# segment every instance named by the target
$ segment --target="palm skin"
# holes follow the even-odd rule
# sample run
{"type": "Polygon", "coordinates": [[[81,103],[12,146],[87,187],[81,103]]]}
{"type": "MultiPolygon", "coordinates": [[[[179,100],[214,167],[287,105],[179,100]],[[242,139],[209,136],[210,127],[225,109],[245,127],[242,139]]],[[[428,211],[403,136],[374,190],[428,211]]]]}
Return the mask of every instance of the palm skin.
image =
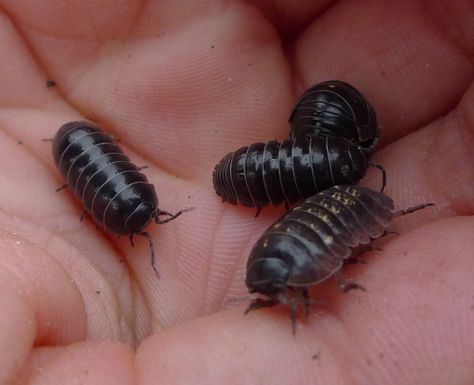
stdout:
{"type": "MultiPolygon", "coordinates": [[[[472,237],[474,203],[474,118],[472,4],[468,1],[422,2],[304,1],[295,9],[294,2],[205,2],[87,1],[81,2],[2,0],[0,59],[1,193],[0,232],[0,370],[2,383],[165,384],[470,384],[474,378],[474,241],[472,237]],[[221,203],[212,190],[211,171],[222,156],[242,145],[288,136],[287,118],[295,99],[310,85],[328,79],[341,79],[358,87],[375,106],[383,137],[373,159],[388,169],[387,193],[400,208],[428,201],[437,206],[395,221],[392,228],[402,234],[383,241],[382,250],[366,256],[367,265],[344,267],[345,278],[362,284],[368,292],[339,293],[332,279],[310,290],[317,303],[308,318],[300,317],[295,337],[291,332],[288,309],[279,306],[242,315],[250,299],[244,284],[246,258],[255,240],[283,211],[283,207],[264,209],[256,220],[253,210],[221,203]],[[90,218],[80,223],[81,206],[69,191],[53,192],[63,182],[53,163],[50,145],[40,139],[51,138],[62,123],[88,117],[119,138],[122,147],[145,172],[158,191],[161,209],[172,212],[189,207],[196,208],[168,224],[148,227],[156,245],[159,281],[150,267],[147,241],[137,238],[135,246],[97,230],[90,218]],[[58,86],[46,88],[46,79],[53,79],[58,86]]],[[[372,171],[362,183],[377,188],[378,175],[372,171]]]]}

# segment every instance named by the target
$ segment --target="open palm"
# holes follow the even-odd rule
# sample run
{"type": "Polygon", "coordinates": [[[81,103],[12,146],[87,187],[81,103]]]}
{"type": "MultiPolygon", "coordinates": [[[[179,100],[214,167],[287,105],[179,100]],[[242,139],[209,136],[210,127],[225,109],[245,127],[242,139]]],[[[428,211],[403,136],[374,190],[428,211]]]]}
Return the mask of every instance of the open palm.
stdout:
{"type": "MultiPolygon", "coordinates": [[[[474,240],[472,236],[474,204],[474,90],[472,86],[474,53],[473,8],[470,1],[421,2],[329,1],[276,1],[257,2],[245,1],[60,1],[2,0],[0,18],[0,79],[1,176],[0,203],[0,376],[2,383],[179,384],[469,384],[474,378],[474,240]],[[287,309],[279,307],[242,314],[250,299],[244,284],[246,259],[252,244],[285,208],[265,208],[256,220],[254,210],[221,203],[212,188],[211,175],[214,165],[227,153],[243,145],[289,136],[287,120],[294,100],[310,85],[328,79],[342,79],[359,88],[375,107],[381,129],[381,143],[373,158],[388,170],[387,190],[398,208],[431,201],[437,206],[395,221],[392,227],[401,234],[383,241],[382,249],[364,257],[369,264],[345,267],[345,276],[362,284],[368,292],[339,293],[332,279],[311,290],[316,303],[307,319],[301,317],[293,337],[287,309]],[[53,192],[63,181],[53,163],[51,144],[40,139],[51,138],[62,123],[89,118],[119,139],[122,147],[143,170],[157,190],[161,209],[173,212],[194,206],[172,223],[147,227],[155,242],[160,280],[151,269],[147,241],[137,236],[134,249],[126,240],[97,231],[90,217],[80,223],[81,206],[70,191],[53,192]],[[46,87],[47,78],[56,82],[56,87],[46,87]]],[[[379,175],[371,171],[363,184],[378,188],[379,175]]]]}

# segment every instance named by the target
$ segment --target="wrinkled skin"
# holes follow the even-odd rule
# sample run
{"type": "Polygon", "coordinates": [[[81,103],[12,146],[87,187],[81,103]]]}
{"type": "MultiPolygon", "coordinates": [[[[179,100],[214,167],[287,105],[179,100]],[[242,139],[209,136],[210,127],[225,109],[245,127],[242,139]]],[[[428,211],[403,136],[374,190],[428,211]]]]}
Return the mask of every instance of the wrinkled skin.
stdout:
{"type": "MultiPolygon", "coordinates": [[[[241,2],[207,1],[58,1],[6,0],[0,2],[0,113],[1,145],[0,234],[0,371],[2,384],[281,384],[469,384],[474,379],[474,218],[474,91],[472,83],[474,51],[473,6],[471,1],[350,1],[333,4],[327,1],[302,1],[296,9],[290,1],[241,2]],[[381,142],[372,160],[384,165],[388,174],[387,192],[400,208],[424,202],[436,202],[436,207],[394,221],[393,228],[401,234],[387,237],[377,250],[364,256],[368,264],[344,267],[345,279],[360,282],[368,291],[338,292],[333,278],[310,291],[316,303],[306,321],[300,313],[296,335],[292,336],[287,307],[279,306],[242,315],[250,299],[244,284],[246,256],[256,239],[283,211],[283,207],[264,209],[256,220],[254,210],[221,203],[212,190],[211,174],[214,165],[229,151],[253,142],[285,138],[290,130],[286,122],[294,101],[310,85],[328,79],[344,80],[359,88],[375,107],[381,128],[381,142]],[[97,231],[90,217],[80,223],[81,206],[69,191],[53,192],[63,182],[53,163],[50,144],[40,139],[51,138],[62,123],[88,117],[119,138],[121,145],[144,170],[158,191],[161,209],[173,212],[186,207],[196,208],[168,224],[148,226],[156,245],[159,281],[151,269],[147,241],[137,236],[134,249],[127,241],[97,231]],[[46,79],[55,80],[56,87],[46,88],[46,79]]],[[[372,170],[362,183],[378,189],[381,175],[372,170]]]]}

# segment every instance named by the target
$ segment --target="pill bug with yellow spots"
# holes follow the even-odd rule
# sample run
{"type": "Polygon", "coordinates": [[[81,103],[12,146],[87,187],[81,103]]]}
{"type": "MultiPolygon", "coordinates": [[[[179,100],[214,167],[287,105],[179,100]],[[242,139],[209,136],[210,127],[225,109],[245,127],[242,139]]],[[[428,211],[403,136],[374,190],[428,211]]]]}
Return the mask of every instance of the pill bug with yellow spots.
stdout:
{"type": "Polygon", "coordinates": [[[433,205],[429,203],[411,207],[405,210],[393,211],[394,206],[391,198],[381,192],[377,192],[361,186],[338,185],[334,186],[307,199],[297,206],[271,226],[267,230],[256,243],[251,251],[247,264],[246,283],[250,293],[261,293],[265,298],[258,298],[249,305],[246,312],[263,307],[273,306],[280,303],[290,305],[290,312],[294,333],[297,307],[302,304],[307,307],[311,301],[308,297],[308,287],[319,284],[334,275],[339,286],[346,293],[349,289],[362,288],[358,283],[344,281],[341,270],[344,263],[353,257],[353,251],[362,245],[366,245],[385,234],[385,229],[395,217],[402,216],[433,205]]]}

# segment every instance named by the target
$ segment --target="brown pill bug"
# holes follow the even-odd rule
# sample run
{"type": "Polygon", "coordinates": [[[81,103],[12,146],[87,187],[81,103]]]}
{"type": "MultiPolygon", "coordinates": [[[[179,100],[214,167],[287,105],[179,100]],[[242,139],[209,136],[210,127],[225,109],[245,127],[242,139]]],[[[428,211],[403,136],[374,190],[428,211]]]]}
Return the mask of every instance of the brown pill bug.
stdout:
{"type": "Polygon", "coordinates": [[[259,308],[273,306],[280,303],[290,305],[290,315],[295,333],[296,312],[298,305],[305,305],[307,313],[309,308],[308,287],[319,284],[334,275],[341,290],[346,291],[362,287],[356,283],[344,281],[341,270],[344,263],[354,258],[354,252],[362,245],[367,245],[386,234],[385,229],[395,217],[403,216],[434,204],[428,203],[393,212],[393,200],[382,193],[358,186],[340,185],[328,189],[308,198],[267,229],[251,250],[247,265],[246,282],[249,292],[262,294],[265,298],[257,298],[247,308],[246,313],[259,308]]]}
{"type": "Polygon", "coordinates": [[[265,143],[257,143],[243,147],[225,156],[216,166],[213,173],[213,183],[216,194],[224,201],[234,204],[257,208],[257,215],[262,208],[270,204],[278,205],[284,202],[287,208],[293,204],[337,184],[355,184],[363,177],[369,165],[382,169],[385,183],[385,173],[382,167],[368,162],[364,151],[359,147],[342,138],[328,136],[303,135],[282,142],[272,141],[265,143]]]}
{"type": "Polygon", "coordinates": [[[375,111],[365,97],[354,87],[347,83],[335,79],[317,84],[306,91],[296,104],[290,116],[289,120],[291,127],[291,137],[302,135],[311,134],[343,138],[365,149],[368,153],[372,152],[378,142],[379,136],[375,111]]]}
{"type": "Polygon", "coordinates": [[[150,234],[144,230],[152,220],[159,224],[167,223],[182,214],[183,210],[173,215],[158,208],[158,198],[154,187],[111,138],[98,127],[88,122],[82,121],[68,122],[60,127],[53,140],[53,154],[56,165],[67,183],[63,188],[68,186],[83,204],[85,213],[90,213],[98,226],[103,227],[104,231],[120,236],[128,235],[133,246],[133,235],[140,235],[147,238],[151,252],[151,265],[156,274],[154,246],[150,234]]]}

